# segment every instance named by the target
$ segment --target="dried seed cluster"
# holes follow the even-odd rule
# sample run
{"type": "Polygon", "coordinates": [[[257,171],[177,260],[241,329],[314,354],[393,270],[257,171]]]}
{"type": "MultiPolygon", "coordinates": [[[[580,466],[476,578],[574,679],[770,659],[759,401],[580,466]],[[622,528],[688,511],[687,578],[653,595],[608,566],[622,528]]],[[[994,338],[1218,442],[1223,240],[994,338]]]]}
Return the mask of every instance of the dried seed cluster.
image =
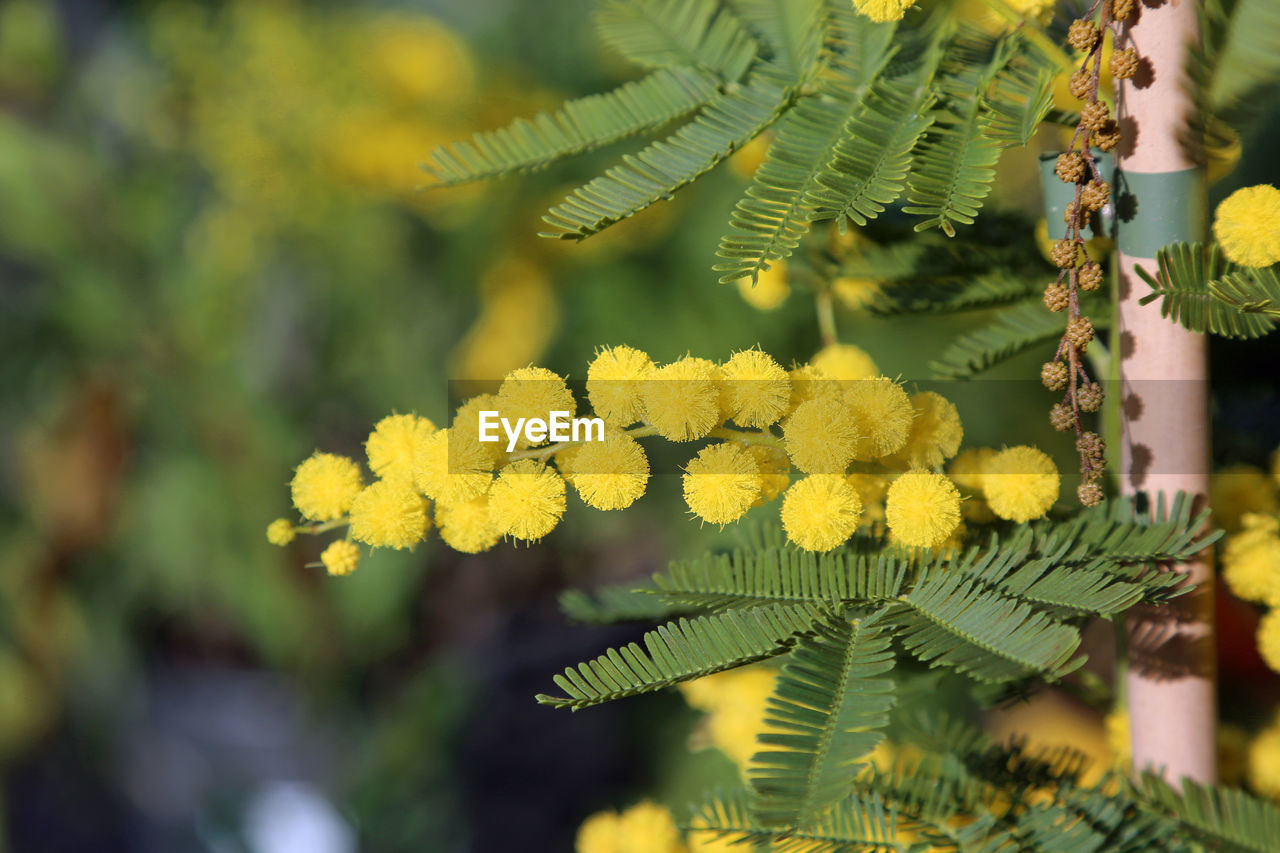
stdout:
{"type": "MultiPolygon", "coordinates": [[[[1080,413],[1098,412],[1104,399],[1100,384],[1090,380],[1081,357],[1096,335],[1092,321],[1080,313],[1079,293],[1099,290],[1104,275],[1100,264],[1089,256],[1083,234],[1093,213],[1102,210],[1111,200],[1111,188],[1095,162],[1093,150],[1112,151],[1121,141],[1121,132],[1109,106],[1098,98],[1103,43],[1107,30],[1134,14],[1133,0],[1095,0],[1087,15],[1071,23],[1067,37],[1071,46],[1085,55],[1080,66],[1069,78],[1069,91],[1083,103],[1079,124],[1067,151],[1059,156],[1054,168],[1058,179],[1074,186],[1075,196],[1064,215],[1068,235],[1051,246],[1050,257],[1060,270],[1057,280],[1046,286],[1043,302],[1051,312],[1067,312],[1065,331],[1054,359],[1041,367],[1041,381],[1050,391],[1065,392],[1063,400],[1052,407],[1049,418],[1055,430],[1075,431],[1083,481],[1077,492],[1082,504],[1093,506],[1103,499],[1102,476],[1105,469],[1105,445],[1097,434],[1083,430],[1080,413]]],[[[1139,56],[1131,46],[1113,52],[1109,68],[1116,79],[1132,78],[1139,68],[1139,56]]]]}

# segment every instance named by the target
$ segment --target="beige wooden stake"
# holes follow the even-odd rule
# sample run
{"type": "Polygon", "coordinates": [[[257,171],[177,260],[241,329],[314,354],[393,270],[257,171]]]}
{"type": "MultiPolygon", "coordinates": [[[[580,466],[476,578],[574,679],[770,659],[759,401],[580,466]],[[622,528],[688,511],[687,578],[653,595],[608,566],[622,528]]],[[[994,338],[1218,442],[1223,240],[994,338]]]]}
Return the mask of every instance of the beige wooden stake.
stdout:
{"type": "MultiPolygon", "coordinates": [[[[1206,340],[1161,317],[1158,302],[1142,307],[1136,302],[1150,288],[1132,272],[1136,264],[1155,274],[1155,245],[1182,240],[1203,240],[1203,221],[1205,207],[1202,156],[1188,136],[1193,111],[1185,71],[1188,46],[1198,38],[1197,8],[1194,0],[1139,0],[1116,46],[1134,46],[1143,64],[1134,79],[1116,82],[1118,116],[1124,137],[1118,149],[1120,169],[1133,179],[1127,184],[1133,198],[1126,200],[1124,178],[1117,182],[1120,337],[1114,347],[1121,360],[1122,432],[1121,462],[1124,492],[1172,495],[1180,490],[1207,497],[1209,482],[1208,376],[1206,340]],[[1126,205],[1137,210],[1126,225],[1126,205]]],[[[1214,664],[1212,566],[1208,559],[1181,566],[1199,586],[1196,593],[1179,599],[1176,605],[1133,615],[1128,626],[1130,663],[1127,679],[1134,770],[1162,768],[1171,782],[1186,776],[1201,782],[1216,781],[1216,676],[1214,664]]]]}

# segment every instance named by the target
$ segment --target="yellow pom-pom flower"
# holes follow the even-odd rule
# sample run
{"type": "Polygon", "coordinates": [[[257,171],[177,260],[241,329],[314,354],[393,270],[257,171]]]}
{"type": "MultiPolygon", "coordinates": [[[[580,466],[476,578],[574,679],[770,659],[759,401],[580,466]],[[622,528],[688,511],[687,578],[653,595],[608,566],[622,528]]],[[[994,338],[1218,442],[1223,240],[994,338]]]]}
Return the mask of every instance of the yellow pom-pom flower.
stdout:
{"type": "Polygon", "coordinates": [[[784,442],[791,461],[800,470],[810,474],[843,474],[854,457],[860,437],[854,421],[846,407],[836,400],[817,398],[802,403],[788,419],[784,428],[784,442]]]}
{"type": "Polygon", "coordinates": [[[1257,634],[1258,646],[1261,656],[1268,666],[1274,671],[1280,673],[1280,609],[1272,609],[1260,620],[1257,634]]]}
{"type": "Polygon", "coordinates": [[[362,490],[353,501],[350,511],[350,534],[352,538],[375,547],[409,548],[424,538],[429,524],[426,502],[408,482],[396,480],[379,480],[362,490]]]}
{"type": "Polygon", "coordinates": [[[988,523],[995,520],[995,516],[986,503],[983,490],[983,478],[991,460],[998,454],[996,450],[989,448],[971,448],[960,453],[947,468],[947,474],[957,485],[965,498],[962,508],[964,518],[977,523],[988,523]]]}
{"type": "Polygon", "coordinates": [[[1016,446],[997,453],[985,467],[982,479],[985,497],[992,511],[1000,518],[1017,522],[1024,522],[1044,516],[1057,500],[1060,488],[1060,476],[1051,458],[1038,449],[1027,446],[1016,446]]]}
{"type": "MultiPolygon", "coordinates": [[[[503,380],[497,395],[497,410],[514,424],[520,418],[549,420],[551,411],[566,411],[570,416],[576,413],[576,402],[564,379],[548,369],[537,367],[515,369],[503,380]]],[[[531,446],[523,429],[516,443],[517,450],[531,446]]]]}
{"type": "Polygon", "coordinates": [[[824,375],[816,368],[811,365],[801,365],[790,370],[788,375],[791,389],[791,394],[787,411],[792,412],[803,402],[821,396],[835,398],[840,396],[838,387],[834,382],[826,381],[824,375]]]}
{"type": "Polygon", "coordinates": [[[434,424],[428,419],[411,414],[405,415],[393,414],[381,420],[367,439],[365,446],[370,467],[380,478],[412,481],[419,459],[425,452],[428,441],[436,431],[434,424]]]}
{"type": "Polygon", "coordinates": [[[1250,786],[1259,795],[1280,801],[1280,719],[1259,733],[1249,746],[1247,757],[1247,773],[1250,786]]]}
{"type": "Polygon", "coordinates": [[[642,802],[620,813],[605,811],[593,814],[580,826],[575,843],[575,853],[683,853],[684,849],[678,829],[670,812],[663,807],[651,802],[642,802]]]}
{"type": "Polygon", "coordinates": [[[1237,190],[1220,203],[1216,211],[1213,226],[1214,236],[1228,258],[1235,263],[1249,267],[1265,267],[1280,261],[1280,191],[1269,185],[1258,185],[1237,190]]]}
{"type": "MultiPolygon", "coordinates": [[[[462,442],[453,452],[458,463],[466,463],[460,467],[479,467],[482,471],[496,467],[502,457],[506,444],[505,436],[500,436],[500,441],[480,442],[479,416],[481,411],[499,411],[498,397],[493,394],[481,394],[469,399],[457,408],[449,430],[455,441],[462,442]]],[[[422,464],[420,455],[418,467],[422,464]]]]}
{"type": "Polygon", "coordinates": [[[869,278],[853,276],[841,276],[831,281],[831,291],[840,302],[848,309],[858,311],[872,306],[883,291],[880,282],[869,278]]]}
{"type": "Polygon", "coordinates": [[[846,383],[846,401],[861,436],[853,458],[864,461],[891,455],[902,449],[908,439],[915,414],[910,398],[899,384],[887,378],[876,378],[846,383]]]}
{"type": "Polygon", "coordinates": [[[957,408],[948,400],[935,392],[921,392],[910,397],[914,416],[905,446],[895,456],[901,458],[908,468],[936,468],[957,453],[963,437],[963,429],[957,408]]]}
{"type": "Polygon", "coordinates": [[[650,474],[648,460],[643,449],[632,437],[620,432],[611,432],[601,441],[583,443],[575,452],[571,463],[573,472],[570,480],[585,503],[599,510],[614,510],[628,507],[644,494],[650,474]]]}
{"type": "Polygon", "coordinates": [[[713,364],[704,359],[686,358],[661,367],[643,384],[642,397],[647,420],[666,439],[679,442],[702,438],[723,422],[720,404],[720,391],[713,368],[713,364]]]}
{"type": "Polygon", "coordinates": [[[747,427],[764,428],[774,423],[786,412],[791,392],[788,374],[771,356],[754,349],[737,352],[721,369],[721,379],[725,392],[727,415],[740,425],[747,427]]]}
{"type": "Polygon", "coordinates": [[[711,744],[730,758],[744,774],[751,757],[760,749],[756,737],[763,728],[767,701],[776,686],[778,671],[762,664],[732,669],[679,684],[679,688],[690,707],[708,714],[707,727],[711,744]]]}
{"type": "Polygon", "coordinates": [[[955,484],[943,475],[922,471],[909,471],[896,478],[890,486],[886,498],[886,520],[896,539],[904,544],[915,547],[934,547],[943,543],[960,524],[960,496],[955,484]]]}
{"type": "Polygon", "coordinates": [[[621,427],[629,426],[644,416],[642,397],[643,381],[651,377],[655,368],[648,354],[625,345],[602,349],[588,367],[586,389],[589,400],[596,414],[608,423],[621,427]]]}
{"type": "Polygon", "coordinates": [[[865,351],[856,346],[848,344],[833,344],[825,347],[812,358],[811,364],[825,378],[843,381],[869,379],[877,376],[879,371],[872,359],[865,351]]]}
{"type": "Polygon", "coordinates": [[[523,459],[510,464],[500,471],[490,490],[489,507],[494,522],[504,535],[528,541],[541,539],[555,528],[564,512],[566,504],[564,481],[556,471],[533,459],[523,459]]]}
{"type": "Polygon", "coordinates": [[[718,443],[704,448],[686,467],[683,482],[684,498],[691,511],[705,521],[721,525],[740,519],[760,496],[762,478],[755,458],[742,447],[729,443],[718,443]]]}
{"type": "Polygon", "coordinates": [[[292,498],[295,506],[304,517],[319,522],[330,521],[343,515],[350,507],[352,502],[363,487],[362,477],[358,465],[348,457],[326,453],[316,453],[298,466],[291,484],[292,498]]]}
{"type": "Polygon", "coordinates": [[[360,553],[358,547],[350,541],[344,540],[336,540],[328,545],[320,555],[321,562],[330,576],[343,576],[351,574],[358,566],[360,558],[360,553]]]}
{"type": "Polygon", "coordinates": [[[473,554],[487,551],[499,542],[502,533],[493,520],[487,494],[469,500],[452,503],[437,503],[435,507],[435,522],[442,540],[450,547],[460,552],[473,554]]]}
{"type": "Polygon", "coordinates": [[[898,21],[903,18],[907,9],[914,5],[915,0],[853,0],[854,4],[858,11],[865,15],[873,21],[879,23],[898,21]]]}
{"type": "Polygon", "coordinates": [[[417,488],[428,497],[441,502],[455,503],[470,500],[484,493],[489,487],[492,477],[490,470],[492,465],[490,452],[476,439],[460,433],[454,436],[452,427],[437,432],[430,438],[418,460],[414,481],[417,488]]]}
{"type": "Polygon", "coordinates": [[[789,284],[785,260],[777,260],[767,269],[760,271],[755,282],[748,276],[737,280],[736,285],[743,300],[756,309],[762,311],[772,311],[781,306],[789,296],[791,291],[789,284]]]}
{"type": "Polygon", "coordinates": [[[269,524],[266,531],[266,538],[270,544],[282,547],[291,543],[296,537],[296,530],[292,522],[284,518],[278,518],[269,524]]]}
{"type": "Polygon", "coordinates": [[[759,505],[772,500],[788,488],[791,482],[789,474],[790,466],[788,457],[785,451],[779,448],[759,445],[752,445],[746,448],[758,464],[761,476],[761,493],[756,503],[759,505]]]}
{"type": "Polygon", "coordinates": [[[1223,578],[1234,595],[1244,600],[1280,607],[1280,522],[1273,516],[1251,513],[1243,515],[1243,529],[1228,538],[1223,554],[1223,578]]]}
{"type": "Polygon", "coordinates": [[[1240,529],[1242,517],[1247,513],[1275,514],[1278,508],[1275,483],[1260,468],[1246,464],[1236,464],[1212,473],[1210,484],[1210,502],[1214,515],[1214,523],[1230,533],[1240,529]]]}
{"type": "Polygon", "coordinates": [[[787,491],[781,511],[781,518],[788,538],[801,548],[811,551],[828,551],[846,542],[856,529],[861,517],[862,504],[858,493],[842,476],[835,474],[814,474],[795,483],[787,491]]]}

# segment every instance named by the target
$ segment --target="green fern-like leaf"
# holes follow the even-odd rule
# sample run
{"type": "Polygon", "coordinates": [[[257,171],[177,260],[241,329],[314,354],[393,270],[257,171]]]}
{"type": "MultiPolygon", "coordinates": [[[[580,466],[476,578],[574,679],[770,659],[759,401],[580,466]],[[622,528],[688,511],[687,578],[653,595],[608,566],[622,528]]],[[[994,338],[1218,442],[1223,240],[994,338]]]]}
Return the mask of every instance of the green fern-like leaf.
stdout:
{"type": "MultiPolygon", "coordinates": [[[[997,310],[993,319],[987,324],[956,339],[931,366],[937,376],[950,379],[969,378],[1033,346],[1061,338],[1064,322],[1061,316],[1047,311],[1039,299],[1029,299],[1010,304],[997,310]]],[[[1094,319],[1095,328],[1105,328],[1108,316],[1101,298],[1081,298],[1081,311],[1094,319]]]]}
{"type": "MultiPolygon", "coordinates": [[[[1210,282],[1231,277],[1239,268],[1227,261],[1216,244],[1206,247],[1200,244],[1175,243],[1157,250],[1157,274],[1153,276],[1139,266],[1134,269],[1153,290],[1138,301],[1144,305],[1159,299],[1161,315],[1192,331],[1238,338],[1255,338],[1266,334],[1274,328],[1275,320],[1263,313],[1248,311],[1217,296],[1211,288],[1210,282]]],[[[1236,285],[1234,277],[1229,287],[1234,293],[1236,285]]]]}
{"type": "Polygon", "coordinates": [[[907,648],[923,662],[951,667],[981,681],[1002,682],[1036,675],[1054,681],[1080,665],[1083,661],[1072,657],[1081,640],[1077,629],[1058,622],[1011,597],[993,592],[962,574],[934,569],[928,572],[908,595],[902,598],[904,609],[894,617],[902,628],[897,634],[907,648]]]}
{"type": "Polygon", "coordinates": [[[1280,319],[1280,279],[1274,267],[1247,269],[1227,274],[1222,278],[1208,283],[1211,297],[1234,307],[1243,314],[1261,314],[1274,323],[1276,319],[1280,319]]]}
{"type": "Polygon", "coordinates": [[[682,608],[663,601],[644,588],[637,588],[637,584],[629,583],[604,587],[588,592],[576,589],[567,589],[559,595],[559,603],[561,610],[570,620],[584,624],[597,625],[631,621],[653,621],[670,617],[682,612],[682,608]]]}
{"type": "Polygon", "coordinates": [[[1028,144],[1053,105],[1053,84],[1058,72],[1055,63],[1038,50],[1029,47],[998,73],[984,102],[991,118],[989,130],[992,138],[1007,146],[1022,146],[1028,144]]]}
{"type": "Polygon", "coordinates": [[[1213,849],[1243,853],[1274,853],[1280,843],[1280,807],[1231,788],[1201,785],[1185,779],[1180,792],[1158,777],[1148,774],[1142,779],[1142,790],[1155,806],[1167,810],[1186,828],[1213,849]]]}
{"type": "Polygon", "coordinates": [[[538,171],[565,157],[580,154],[644,132],[654,130],[701,107],[716,96],[716,79],[706,72],[687,68],[660,69],[637,81],[627,83],[610,92],[568,101],[553,113],[540,113],[532,120],[520,118],[504,128],[476,133],[470,140],[437,147],[432,154],[433,162],[425,167],[444,187],[511,174],[538,171]]]}
{"type": "Polygon", "coordinates": [[[848,120],[834,149],[834,157],[807,192],[817,219],[848,219],[861,226],[877,216],[902,194],[912,162],[912,151],[935,117],[930,111],[931,97],[926,90],[909,82],[884,85],[872,90],[860,109],[848,120]]]}
{"type": "Polygon", "coordinates": [[[836,803],[817,821],[811,825],[781,828],[763,825],[752,812],[748,791],[735,790],[711,795],[695,809],[692,818],[685,827],[698,840],[723,839],[735,849],[758,850],[762,844],[775,853],[898,853],[903,849],[898,840],[897,811],[877,794],[854,793],[836,803]]]}
{"type": "Polygon", "coordinates": [[[755,58],[759,47],[738,18],[716,0],[604,0],[595,13],[596,28],[603,41],[631,61],[645,68],[663,68],[673,66],[687,66],[713,73],[724,83],[738,80],[755,58]]]}
{"type": "Polygon", "coordinates": [[[1208,68],[1199,75],[1205,87],[1207,105],[1212,114],[1237,128],[1242,128],[1263,115],[1268,104],[1273,102],[1280,84],[1280,7],[1271,0],[1232,0],[1232,2],[1211,2],[1205,4],[1208,17],[1218,19],[1206,28],[1209,42],[1202,57],[1208,68]]]}
{"type": "Polygon", "coordinates": [[[553,679],[567,696],[538,695],[537,699],[541,704],[578,709],[625,697],[658,690],[681,682],[778,655],[792,646],[798,634],[809,630],[822,611],[809,605],[763,607],[679,620],[644,634],[644,649],[635,643],[609,651],[593,660],[568,669],[553,679]]]}
{"type": "Polygon", "coordinates": [[[994,180],[996,165],[1002,153],[1001,144],[990,135],[991,121],[978,109],[976,102],[966,113],[956,114],[948,110],[938,110],[933,129],[927,134],[916,154],[909,183],[909,205],[903,208],[906,213],[924,216],[925,220],[916,225],[916,231],[938,226],[947,236],[955,236],[955,223],[972,224],[994,180]]]}
{"type": "Polygon", "coordinates": [[[814,633],[801,641],[784,666],[767,707],[764,731],[758,737],[761,748],[752,759],[747,772],[755,795],[754,815],[767,826],[807,826],[817,821],[830,805],[844,796],[864,763],[863,759],[881,740],[893,699],[894,680],[880,677],[894,666],[889,634],[884,632],[874,617],[852,624],[842,615],[814,624],[814,633]]]}
{"type": "Polygon", "coordinates": [[[770,53],[773,65],[794,84],[800,84],[811,78],[818,69],[823,33],[823,0],[729,0],[729,5],[755,31],[770,53]]]}
{"type": "Polygon", "coordinates": [[[775,69],[767,66],[753,72],[746,84],[717,98],[704,111],[666,140],[655,142],[637,154],[624,157],[623,162],[569,195],[543,218],[554,229],[541,236],[581,240],[674,194],[754,138],[791,106],[793,91],[775,69]]]}
{"type": "Polygon", "coordinates": [[[870,307],[873,312],[886,315],[901,314],[946,313],[1003,305],[1029,296],[1042,286],[1041,279],[1007,269],[997,269],[965,276],[961,279],[923,279],[902,283],[893,283],[883,288],[870,307]]]}

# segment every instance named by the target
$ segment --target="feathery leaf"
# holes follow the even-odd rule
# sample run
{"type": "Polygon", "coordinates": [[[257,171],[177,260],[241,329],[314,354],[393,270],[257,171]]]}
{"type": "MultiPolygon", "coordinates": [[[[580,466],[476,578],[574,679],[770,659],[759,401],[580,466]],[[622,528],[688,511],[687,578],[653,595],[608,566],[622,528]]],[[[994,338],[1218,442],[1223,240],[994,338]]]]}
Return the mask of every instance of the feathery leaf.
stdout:
{"type": "Polygon", "coordinates": [[[738,18],[716,0],[604,0],[594,14],[597,31],[605,42],[631,61],[645,68],[688,66],[714,73],[724,83],[740,79],[757,54],[757,45],[738,18]]]}
{"type": "Polygon", "coordinates": [[[1217,245],[1174,243],[1157,250],[1157,272],[1155,277],[1137,265],[1134,270],[1153,290],[1138,301],[1143,305],[1161,299],[1161,315],[1192,331],[1239,338],[1255,338],[1266,334],[1274,328],[1275,320],[1263,313],[1248,310],[1220,298],[1211,287],[1210,282],[1231,277],[1227,290],[1238,293],[1239,283],[1234,275],[1241,269],[1225,258],[1217,245]]]}

